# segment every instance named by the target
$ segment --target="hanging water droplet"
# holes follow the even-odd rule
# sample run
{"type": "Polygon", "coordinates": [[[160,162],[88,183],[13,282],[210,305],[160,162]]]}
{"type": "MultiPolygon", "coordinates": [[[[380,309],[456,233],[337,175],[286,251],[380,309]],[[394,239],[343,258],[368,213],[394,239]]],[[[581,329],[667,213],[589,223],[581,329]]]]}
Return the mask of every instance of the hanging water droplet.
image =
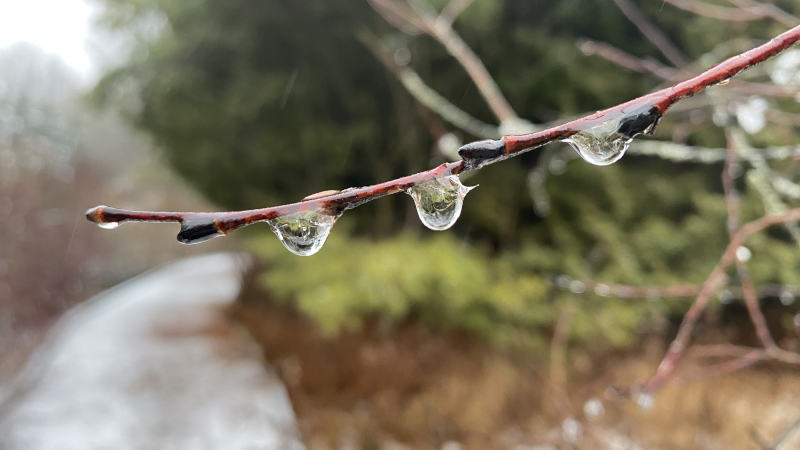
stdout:
{"type": "Polygon", "coordinates": [[[606,121],[565,138],[563,142],[567,143],[586,161],[595,165],[608,165],[617,161],[624,155],[635,136],[643,133],[651,135],[661,116],[656,107],[646,106],[637,108],[630,112],[624,112],[606,121]]]}
{"type": "Polygon", "coordinates": [[[107,229],[109,230],[117,228],[120,224],[119,222],[100,222],[96,224],[98,225],[97,226],[103,229],[107,229]]]}
{"type": "Polygon", "coordinates": [[[641,392],[636,395],[635,401],[637,405],[640,409],[644,411],[648,411],[652,409],[655,402],[654,397],[650,394],[645,392],[641,392]]]}
{"type": "Polygon", "coordinates": [[[718,298],[720,303],[726,305],[732,303],[734,299],[734,295],[733,294],[730,290],[726,289],[725,289],[718,294],[718,298]]]}
{"type": "Polygon", "coordinates": [[[569,290],[573,293],[580,294],[585,293],[586,289],[586,286],[584,282],[579,280],[572,280],[569,286],[569,290]]]}
{"type": "Polygon", "coordinates": [[[340,215],[334,215],[317,210],[296,213],[278,217],[267,221],[272,230],[278,237],[286,249],[299,256],[309,256],[319,252],[326,240],[335,222],[340,215]]]}
{"type": "Polygon", "coordinates": [[[597,398],[593,397],[586,401],[583,407],[584,413],[588,418],[596,418],[601,416],[605,413],[605,409],[602,401],[597,398]]]}
{"type": "Polygon", "coordinates": [[[459,217],[463,206],[463,199],[470,190],[475,188],[462,185],[458,176],[452,175],[445,177],[439,178],[413,186],[406,191],[414,199],[419,218],[427,228],[437,231],[445,230],[453,226],[459,217]]]}
{"type": "Polygon", "coordinates": [[[737,248],[736,253],[736,257],[740,262],[745,263],[749,261],[751,259],[752,253],[748,248],[744,246],[741,246],[737,248]]]}
{"type": "Polygon", "coordinates": [[[594,288],[594,293],[599,296],[604,297],[611,295],[612,291],[610,286],[606,284],[600,283],[598,283],[594,288]]]}
{"type": "Polygon", "coordinates": [[[181,222],[181,229],[177,236],[178,241],[184,244],[195,244],[207,241],[215,237],[223,235],[218,229],[216,224],[212,218],[204,217],[188,217],[181,222]]]}
{"type": "Polygon", "coordinates": [[[779,295],[779,299],[782,305],[787,306],[788,306],[792,305],[795,301],[795,297],[793,293],[791,291],[787,290],[782,290],[780,294],[779,295]]]}

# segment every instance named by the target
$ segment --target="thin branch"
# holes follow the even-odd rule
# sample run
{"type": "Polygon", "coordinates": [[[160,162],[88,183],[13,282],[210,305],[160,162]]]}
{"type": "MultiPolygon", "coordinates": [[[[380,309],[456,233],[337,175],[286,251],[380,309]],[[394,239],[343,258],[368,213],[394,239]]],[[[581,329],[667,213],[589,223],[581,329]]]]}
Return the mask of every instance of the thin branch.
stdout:
{"type": "Polygon", "coordinates": [[[644,37],[657,47],[666,58],[674,65],[680,67],[685,65],[689,62],[686,57],[669,39],[657,26],[653,24],[639,8],[638,6],[629,0],[613,0],[622,13],[637,27],[644,37]]]}
{"type": "Polygon", "coordinates": [[[788,27],[792,27],[799,23],[800,23],[800,18],[789,13],[783,10],[771,3],[763,3],[752,0],[730,0],[734,3],[744,8],[754,8],[760,11],[764,16],[769,17],[778,22],[788,27]]]}
{"type": "MultiPolygon", "coordinates": [[[[692,146],[672,142],[649,140],[645,140],[631,146],[628,153],[645,156],[652,156],[676,162],[690,162],[712,164],[723,162],[725,158],[725,150],[715,148],[692,146]]],[[[787,146],[785,147],[771,147],[760,149],[747,149],[740,154],[743,158],[750,162],[759,157],[776,160],[800,158],[800,146],[787,146]]]]}
{"type": "MultiPolygon", "coordinates": [[[[397,16],[401,17],[414,28],[427,34],[442,44],[446,49],[464,69],[477,88],[489,107],[501,123],[516,119],[517,115],[505,97],[481,60],[452,27],[452,20],[440,20],[442,14],[436,14],[432,7],[424,0],[408,0],[407,4],[401,5],[399,0],[368,0],[371,6],[385,18],[389,17],[393,19],[390,23],[395,25],[397,16]]],[[[445,14],[452,14],[456,11],[452,11],[445,14]]]]}
{"type": "MultiPolygon", "coordinates": [[[[654,60],[639,58],[607,43],[589,40],[579,40],[578,47],[585,55],[595,55],[629,70],[639,73],[651,74],[666,81],[673,82],[679,80],[682,72],[654,60]]],[[[795,98],[798,94],[797,90],[775,85],[758,83],[741,80],[734,80],[729,87],[730,90],[743,94],[785,98],[795,98]]]]}
{"type": "Polygon", "coordinates": [[[655,375],[645,384],[645,390],[651,393],[667,381],[681,359],[689,343],[693,331],[696,324],[705,310],[714,292],[719,289],[727,278],[726,272],[736,259],[736,252],[750,236],[772,226],[800,220],[800,207],[778,214],[764,216],[741,227],[733,236],[718,263],[707,278],[694,302],[684,317],[677,334],[660,364],[655,375]]]}
{"type": "Polygon", "coordinates": [[[463,160],[440,165],[433,169],[371,186],[348,189],[327,195],[316,195],[296,203],[259,209],[243,211],[210,213],[154,212],[121,210],[104,206],[100,206],[87,211],[87,219],[96,223],[118,223],[130,221],[177,222],[182,223],[182,231],[192,231],[190,236],[178,234],[183,243],[197,242],[227,233],[250,224],[298,212],[324,210],[336,215],[377,198],[403,191],[417,184],[493,163],[535,148],[555,140],[559,140],[611,120],[622,119],[629,133],[638,134],[646,124],[642,124],[642,114],[651,120],[654,110],[660,116],[673,104],[708,87],[733,76],[739,72],[776,54],[800,40],[800,25],[756,48],[722,62],[696,77],[676,85],[570,122],[535,133],[516,136],[506,136],[496,141],[481,141],[465,145],[458,151],[463,160]]]}
{"type": "Polygon", "coordinates": [[[622,67],[635,72],[646,74],[652,74],[664,80],[671,80],[677,75],[678,71],[659,62],[649,59],[641,59],[607,43],[585,39],[578,40],[578,47],[586,56],[595,55],[614,63],[622,67]]]}
{"type": "MultiPolygon", "coordinates": [[[[702,289],[702,284],[649,285],[642,286],[581,279],[573,279],[565,275],[560,275],[554,280],[554,285],[563,290],[578,294],[592,294],[604,297],[614,297],[624,299],[645,299],[688,298],[696,297],[702,289]]],[[[777,298],[784,295],[800,296],[800,286],[796,286],[777,284],[766,284],[757,287],[755,291],[758,298],[777,298]]],[[[730,287],[725,290],[734,298],[743,298],[741,288],[730,287]]]]}
{"type": "MultiPolygon", "coordinates": [[[[771,18],[784,23],[786,17],[778,19],[774,12],[771,12],[760,4],[757,4],[744,7],[727,7],[694,0],[663,0],[666,2],[678,8],[703,16],[719,20],[736,22],[760,20],[766,18],[771,18]]],[[[795,26],[797,21],[786,24],[788,26],[795,26]]]]}
{"type": "Polygon", "coordinates": [[[359,38],[384,66],[396,76],[404,87],[418,102],[437,114],[443,119],[455,126],[477,137],[484,138],[495,138],[499,133],[498,127],[488,124],[473,117],[443,97],[436,91],[426,84],[414,70],[407,66],[401,66],[385,51],[381,49],[375,40],[365,35],[360,35],[359,38]]]}
{"type": "MultiPolygon", "coordinates": [[[[741,217],[740,197],[734,183],[734,172],[739,168],[738,157],[733,139],[728,132],[726,158],[722,173],[722,181],[726,202],[728,216],[727,223],[729,236],[732,238],[739,229],[741,217]]],[[[741,258],[737,257],[736,262],[739,274],[744,301],[757,335],[763,346],[769,350],[777,346],[770,332],[765,318],[759,306],[757,293],[748,271],[747,262],[741,258]]]]}

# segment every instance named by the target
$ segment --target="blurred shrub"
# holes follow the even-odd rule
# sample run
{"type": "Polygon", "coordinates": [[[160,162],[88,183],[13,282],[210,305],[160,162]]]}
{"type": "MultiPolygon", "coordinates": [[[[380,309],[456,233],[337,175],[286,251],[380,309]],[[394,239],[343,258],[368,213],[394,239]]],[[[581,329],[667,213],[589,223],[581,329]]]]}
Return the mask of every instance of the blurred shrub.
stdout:
{"type": "Polygon", "coordinates": [[[360,327],[364,318],[377,316],[393,324],[414,317],[435,328],[464,330],[475,333],[497,343],[516,341],[534,343],[538,341],[537,331],[552,320],[545,294],[548,286],[537,276],[517,273],[506,262],[494,260],[447,235],[422,240],[406,234],[380,242],[332,237],[322,252],[312,258],[300,258],[289,255],[273,239],[256,241],[254,247],[270,266],[261,277],[261,282],[272,293],[282,298],[295,299],[299,308],[313,319],[328,333],[360,327]]]}
{"type": "MultiPolygon", "coordinates": [[[[295,302],[297,307],[329,334],[359,329],[366,319],[378,319],[389,326],[410,319],[418,320],[435,329],[465,331],[500,346],[540,347],[548,340],[555,317],[564,304],[575,300],[572,295],[553,288],[546,276],[517,263],[522,255],[536,250],[531,248],[499,258],[482,253],[446,234],[427,239],[406,234],[378,242],[333,236],[323,251],[311,258],[299,258],[289,254],[269,236],[252,240],[252,246],[269,266],[259,278],[261,285],[280,300],[295,302]]],[[[658,306],[653,303],[604,298],[588,294],[574,315],[573,339],[578,342],[617,346],[627,345],[637,336],[642,323],[651,321],[658,306]]]]}

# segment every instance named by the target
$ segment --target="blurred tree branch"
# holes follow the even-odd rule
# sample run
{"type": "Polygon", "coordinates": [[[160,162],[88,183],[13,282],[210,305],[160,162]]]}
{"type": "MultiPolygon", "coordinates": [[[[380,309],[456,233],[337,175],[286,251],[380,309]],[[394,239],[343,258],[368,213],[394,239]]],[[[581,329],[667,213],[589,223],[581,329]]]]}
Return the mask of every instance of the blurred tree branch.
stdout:
{"type": "Polygon", "coordinates": [[[622,13],[640,30],[643,36],[656,46],[667,59],[675,66],[680,67],[686,65],[688,61],[687,57],[669,39],[658,27],[649,20],[637,5],[630,0],[613,0],[622,13]]]}

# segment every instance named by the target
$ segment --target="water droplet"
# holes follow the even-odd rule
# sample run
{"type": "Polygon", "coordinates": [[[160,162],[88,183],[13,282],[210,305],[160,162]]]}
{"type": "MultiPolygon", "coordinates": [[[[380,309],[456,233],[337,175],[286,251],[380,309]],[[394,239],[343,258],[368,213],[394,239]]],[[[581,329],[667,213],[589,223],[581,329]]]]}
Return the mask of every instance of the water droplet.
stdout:
{"type": "Polygon", "coordinates": [[[729,290],[725,289],[718,294],[718,298],[721,304],[729,304],[733,302],[734,298],[734,297],[733,293],[729,290]]]}
{"type": "Polygon", "coordinates": [[[572,280],[569,285],[569,289],[572,293],[581,294],[585,292],[586,290],[586,286],[584,282],[579,280],[572,280]]]}
{"type": "Polygon", "coordinates": [[[224,235],[218,229],[213,219],[206,217],[188,217],[181,222],[181,228],[177,237],[178,241],[184,244],[195,244],[204,242],[218,236],[224,235]]]}
{"type": "Polygon", "coordinates": [[[795,300],[795,296],[791,291],[787,290],[783,290],[779,295],[779,299],[782,305],[787,306],[794,304],[795,300]]]}
{"type": "Polygon", "coordinates": [[[565,275],[560,275],[556,278],[556,282],[557,286],[563,289],[569,289],[570,283],[571,283],[571,279],[569,276],[565,275]]]}
{"type": "Polygon", "coordinates": [[[741,246],[737,248],[736,253],[736,257],[740,262],[745,263],[749,261],[751,259],[752,253],[748,248],[744,246],[741,246]]]}
{"type": "Polygon", "coordinates": [[[605,410],[603,403],[597,398],[593,397],[585,402],[583,409],[586,416],[590,418],[596,418],[601,416],[604,414],[605,410]]]}
{"type": "Polygon", "coordinates": [[[437,231],[445,230],[453,226],[459,217],[463,206],[463,199],[470,190],[475,188],[463,185],[457,176],[453,175],[436,179],[416,185],[408,189],[407,193],[413,198],[420,219],[427,228],[437,231]]]}
{"type": "Polygon", "coordinates": [[[600,283],[598,283],[594,288],[594,293],[599,296],[604,297],[611,295],[612,291],[610,286],[606,284],[600,283]]]}
{"type": "Polygon", "coordinates": [[[652,409],[655,402],[654,397],[650,394],[645,392],[641,392],[636,395],[635,401],[637,405],[640,409],[644,411],[648,411],[652,409]]]}
{"type": "Polygon", "coordinates": [[[655,107],[645,106],[634,110],[629,113],[624,113],[590,128],[583,130],[564,139],[585,161],[595,165],[609,165],[619,160],[626,152],[635,136],[643,133],[651,135],[661,116],[655,107]]]}
{"type": "Polygon", "coordinates": [[[562,436],[565,441],[575,444],[581,440],[582,432],[582,427],[580,423],[576,419],[572,418],[566,418],[562,423],[562,436]]]}
{"type": "Polygon", "coordinates": [[[335,222],[341,214],[335,215],[323,212],[319,210],[314,210],[286,215],[269,220],[268,223],[286,249],[299,256],[309,256],[319,252],[326,240],[335,222]]]}
{"type": "Polygon", "coordinates": [[[100,222],[96,225],[101,228],[109,230],[117,228],[120,224],[119,222],[100,222]]]}

